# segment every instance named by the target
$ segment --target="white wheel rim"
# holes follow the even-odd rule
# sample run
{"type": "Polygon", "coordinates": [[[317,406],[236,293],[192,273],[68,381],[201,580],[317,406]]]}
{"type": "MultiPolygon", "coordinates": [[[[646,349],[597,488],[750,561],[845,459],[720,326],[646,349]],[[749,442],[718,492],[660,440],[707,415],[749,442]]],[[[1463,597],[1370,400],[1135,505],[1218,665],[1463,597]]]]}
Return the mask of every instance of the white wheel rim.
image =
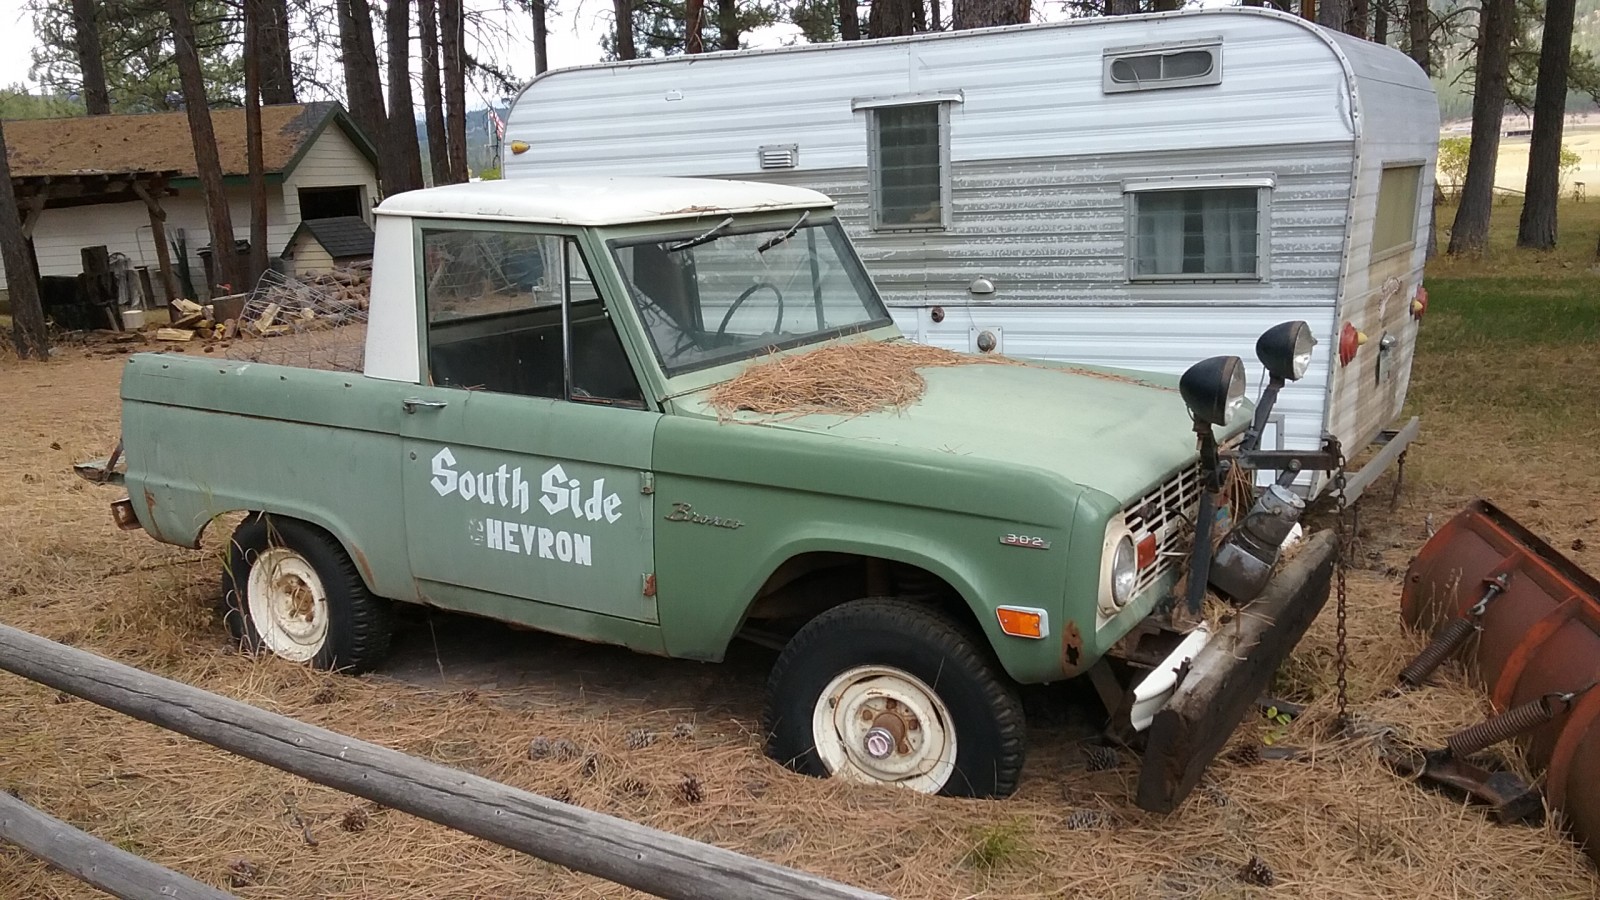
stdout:
{"type": "Polygon", "coordinates": [[[299,554],[287,548],[273,547],[261,552],[252,566],[246,586],[249,616],[264,645],[277,656],[296,662],[305,662],[314,658],[325,645],[329,628],[327,595],[322,582],[311,564],[299,554]]]}
{"type": "Polygon", "coordinates": [[[832,776],[860,782],[897,785],[924,793],[936,793],[944,787],[954,770],[957,749],[956,734],[948,708],[939,695],[918,678],[902,670],[883,666],[858,666],[841,673],[828,684],[817,701],[813,717],[813,739],[818,756],[832,776]]]}

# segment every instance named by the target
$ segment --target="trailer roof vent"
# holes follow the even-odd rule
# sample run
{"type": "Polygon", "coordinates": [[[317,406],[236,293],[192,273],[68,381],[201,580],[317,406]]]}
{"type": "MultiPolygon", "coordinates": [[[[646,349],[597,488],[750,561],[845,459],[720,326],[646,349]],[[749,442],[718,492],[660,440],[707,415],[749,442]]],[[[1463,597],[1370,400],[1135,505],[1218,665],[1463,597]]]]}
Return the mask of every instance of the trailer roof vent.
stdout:
{"type": "Polygon", "coordinates": [[[758,149],[759,167],[764,170],[777,169],[791,169],[796,167],[798,163],[798,144],[787,144],[785,145],[768,145],[762,146],[758,149]]]}
{"type": "Polygon", "coordinates": [[[1221,84],[1221,38],[1200,41],[1113,48],[1107,48],[1103,54],[1103,91],[1109,93],[1221,84]]]}

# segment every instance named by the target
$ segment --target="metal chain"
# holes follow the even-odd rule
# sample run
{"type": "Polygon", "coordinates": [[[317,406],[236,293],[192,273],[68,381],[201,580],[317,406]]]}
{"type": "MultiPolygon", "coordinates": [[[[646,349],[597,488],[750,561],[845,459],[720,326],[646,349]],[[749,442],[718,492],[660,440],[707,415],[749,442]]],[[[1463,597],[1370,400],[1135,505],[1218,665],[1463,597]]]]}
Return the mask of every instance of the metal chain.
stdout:
{"type": "Polygon", "coordinates": [[[1337,455],[1337,467],[1334,474],[1334,496],[1337,508],[1336,531],[1337,538],[1335,566],[1336,594],[1336,674],[1337,708],[1336,727],[1342,733],[1348,728],[1347,670],[1348,666],[1347,637],[1347,574],[1352,537],[1347,522],[1349,513],[1345,490],[1345,459],[1341,448],[1337,455]]]}

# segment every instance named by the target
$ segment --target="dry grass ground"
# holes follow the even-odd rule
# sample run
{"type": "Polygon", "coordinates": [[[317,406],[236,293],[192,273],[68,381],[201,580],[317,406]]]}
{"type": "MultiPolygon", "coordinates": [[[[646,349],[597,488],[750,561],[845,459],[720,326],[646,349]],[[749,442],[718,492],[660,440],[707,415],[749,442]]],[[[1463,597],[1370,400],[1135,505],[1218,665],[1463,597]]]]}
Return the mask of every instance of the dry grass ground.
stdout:
{"type": "MultiPolygon", "coordinates": [[[[1047,722],[1035,730],[1021,794],[1004,802],[950,800],[824,782],[792,775],[763,758],[750,704],[705,707],[699,685],[722,681],[733,698],[753,693],[758,670],[616,657],[614,680],[652,681],[648,702],[618,703],[558,671],[518,689],[426,689],[385,676],[330,677],[232,651],[211,611],[219,579],[214,553],[181,551],[111,527],[105,506],[117,492],[85,485],[67,472],[73,461],[103,454],[116,439],[118,362],[69,348],[47,365],[0,360],[7,417],[0,429],[0,621],[289,715],[571,802],[906,898],[1595,897],[1600,880],[1556,827],[1495,827],[1476,810],[1420,790],[1384,770],[1367,741],[1331,739],[1333,635],[1331,605],[1281,673],[1279,688],[1311,703],[1309,714],[1289,726],[1247,721],[1235,743],[1271,740],[1308,749],[1306,761],[1247,764],[1222,759],[1178,814],[1157,818],[1132,807],[1133,763],[1091,772],[1068,730],[1047,722]],[[576,757],[529,759],[530,740],[572,740],[576,757]],[[1274,887],[1252,884],[1242,871],[1254,857],[1272,871],[1274,887]]],[[[0,788],[124,847],[249,898],[530,897],[627,896],[624,891],[234,757],[7,675],[0,675],[0,788]]],[[[1600,374],[1595,332],[1553,325],[1528,340],[1500,335],[1551,303],[1597,318],[1596,279],[1578,270],[1499,298],[1474,297],[1469,279],[1443,279],[1435,289],[1411,396],[1426,423],[1399,506],[1388,509],[1382,482],[1364,515],[1351,583],[1351,700],[1360,720],[1428,744],[1483,713],[1480,697],[1450,669],[1441,686],[1389,701],[1378,698],[1420,641],[1398,629],[1399,575],[1427,532],[1475,495],[1489,496],[1564,550],[1578,538],[1600,547],[1592,499],[1600,493],[1600,417],[1589,388],[1600,374]]],[[[0,899],[98,896],[17,851],[0,847],[0,899]]],[[[401,646],[413,665],[434,665],[425,649],[401,646]]],[[[1592,548],[1571,555],[1600,572],[1600,558],[1592,548]]],[[[564,641],[560,653],[589,652],[564,641]]]]}

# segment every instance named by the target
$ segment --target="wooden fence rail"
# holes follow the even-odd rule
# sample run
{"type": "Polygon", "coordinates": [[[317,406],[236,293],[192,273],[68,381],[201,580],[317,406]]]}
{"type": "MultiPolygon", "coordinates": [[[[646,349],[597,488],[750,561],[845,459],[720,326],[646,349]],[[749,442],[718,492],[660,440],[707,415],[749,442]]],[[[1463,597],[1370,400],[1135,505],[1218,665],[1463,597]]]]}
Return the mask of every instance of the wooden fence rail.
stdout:
{"type": "Polygon", "coordinates": [[[238,900],[234,896],[123,850],[79,830],[32,807],[8,793],[0,790],[0,841],[9,842],[55,865],[86,883],[128,900],[238,900]]]}
{"type": "Polygon", "coordinates": [[[632,822],[560,802],[278,715],[0,624],[0,669],[307,779],[567,867],[661,897],[694,900],[766,898],[806,898],[810,900],[885,900],[879,895],[632,822]]]}

